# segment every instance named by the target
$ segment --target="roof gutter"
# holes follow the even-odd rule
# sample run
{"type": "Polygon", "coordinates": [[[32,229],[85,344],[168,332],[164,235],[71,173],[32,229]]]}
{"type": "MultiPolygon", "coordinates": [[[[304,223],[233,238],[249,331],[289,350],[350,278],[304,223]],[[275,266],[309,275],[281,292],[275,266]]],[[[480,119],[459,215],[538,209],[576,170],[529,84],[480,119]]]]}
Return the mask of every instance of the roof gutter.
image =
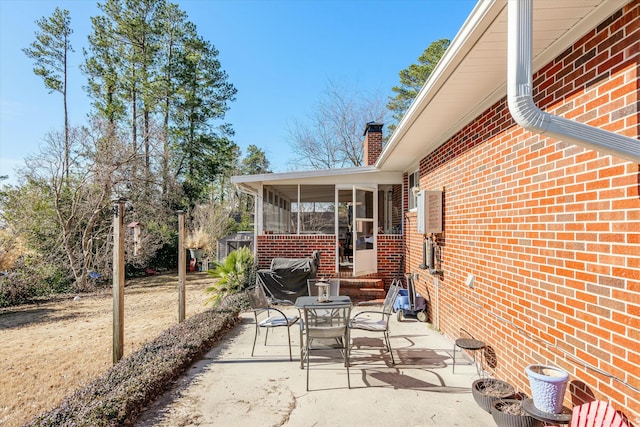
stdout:
{"type": "Polygon", "coordinates": [[[508,0],[508,63],[507,90],[509,110],[516,122],[525,129],[539,134],[552,137],[570,143],[629,160],[640,164],[640,141],[635,139],[547,113],[537,108],[532,97],[532,70],[533,6],[533,0],[508,0]]]}

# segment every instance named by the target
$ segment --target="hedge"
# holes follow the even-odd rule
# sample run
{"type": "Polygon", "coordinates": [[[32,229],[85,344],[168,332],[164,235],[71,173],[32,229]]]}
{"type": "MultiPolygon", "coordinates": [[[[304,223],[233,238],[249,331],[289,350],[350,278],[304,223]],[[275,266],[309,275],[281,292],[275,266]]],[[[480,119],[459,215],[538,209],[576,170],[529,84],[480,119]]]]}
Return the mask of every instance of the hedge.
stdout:
{"type": "Polygon", "coordinates": [[[162,394],[174,380],[178,378],[194,361],[205,353],[217,342],[237,323],[240,304],[237,296],[231,296],[215,309],[211,309],[188,318],[183,322],[173,326],[137,351],[122,359],[105,373],[89,384],[70,395],[57,407],[34,418],[27,426],[130,426],[134,424],[141,410],[162,394]]]}

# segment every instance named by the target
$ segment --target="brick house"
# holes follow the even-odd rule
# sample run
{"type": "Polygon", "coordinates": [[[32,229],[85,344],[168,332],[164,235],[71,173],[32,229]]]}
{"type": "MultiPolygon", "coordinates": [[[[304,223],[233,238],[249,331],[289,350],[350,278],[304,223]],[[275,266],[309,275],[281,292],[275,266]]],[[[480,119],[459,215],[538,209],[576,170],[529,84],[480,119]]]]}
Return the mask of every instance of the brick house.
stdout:
{"type": "Polygon", "coordinates": [[[417,289],[428,300],[429,322],[453,340],[462,326],[488,344],[486,369],[529,394],[524,368],[533,362],[561,366],[572,375],[565,403],[569,407],[595,398],[610,401],[635,425],[640,425],[640,148],[639,135],[640,1],[596,0],[479,1],[389,141],[382,147],[381,123],[369,123],[364,131],[367,167],[234,177],[235,184],[256,198],[256,254],[263,269],[274,256],[307,256],[312,250],[321,250],[321,274],[383,279],[387,285],[398,270],[415,274],[417,289]],[[432,206],[440,206],[442,230],[417,225],[432,206]],[[425,191],[441,191],[440,203],[424,205],[425,191]],[[433,247],[434,261],[427,264],[429,249],[433,247]]]}

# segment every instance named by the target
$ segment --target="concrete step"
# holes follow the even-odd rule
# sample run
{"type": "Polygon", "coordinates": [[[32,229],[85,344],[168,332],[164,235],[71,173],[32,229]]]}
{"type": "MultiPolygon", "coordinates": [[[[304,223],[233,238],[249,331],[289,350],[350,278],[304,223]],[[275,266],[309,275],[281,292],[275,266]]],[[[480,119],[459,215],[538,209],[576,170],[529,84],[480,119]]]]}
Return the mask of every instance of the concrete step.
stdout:
{"type": "Polygon", "coordinates": [[[377,288],[384,289],[384,283],[383,279],[379,278],[340,278],[340,283],[341,287],[353,287],[360,288],[364,287],[369,288],[377,288]]]}
{"type": "Polygon", "coordinates": [[[375,301],[385,298],[384,280],[377,278],[341,278],[340,283],[340,294],[349,296],[354,303],[359,303],[375,301]]]}

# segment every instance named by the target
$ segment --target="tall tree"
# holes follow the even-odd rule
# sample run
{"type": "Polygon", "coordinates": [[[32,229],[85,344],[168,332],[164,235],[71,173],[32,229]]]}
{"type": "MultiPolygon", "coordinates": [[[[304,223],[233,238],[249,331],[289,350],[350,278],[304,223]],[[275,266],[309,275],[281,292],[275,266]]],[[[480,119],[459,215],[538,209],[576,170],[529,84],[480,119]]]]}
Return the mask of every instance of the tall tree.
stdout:
{"type": "Polygon", "coordinates": [[[176,175],[184,177],[185,191],[194,200],[205,195],[204,190],[215,181],[216,176],[224,171],[232,158],[235,145],[230,139],[234,131],[229,124],[219,124],[219,120],[223,119],[228,109],[228,102],[235,100],[236,89],[228,82],[226,73],[222,70],[218,57],[218,52],[212,44],[198,36],[185,41],[184,48],[179,54],[176,76],[181,85],[176,104],[173,133],[175,151],[177,156],[176,175]]]}
{"type": "Polygon", "coordinates": [[[144,146],[143,162],[149,187],[144,189],[150,196],[156,182],[155,169],[160,171],[158,183],[163,198],[170,204],[169,188],[174,193],[176,183],[181,183],[191,206],[196,200],[190,198],[203,196],[214,175],[221,171],[233,145],[230,138],[233,134],[231,127],[220,123],[228,109],[227,103],[234,99],[236,90],[227,80],[218,60],[218,53],[211,43],[198,36],[195,25],[187,20],[186,14],[176,5],[162,0],[107,0],[99,6],[105,15],[93,18],[94,30],[90,37],[91,49],[87,54],[85,68],[91,79],[89,88],[99,112],[122,127],[126,125],[125,117],[129,116],[130,136],[134,149],[138,151],[140,135],[144,146]]]}
{"type": "Polygon", "coordinates": [[[323,96],[315,105],[312,112],[305,122],[295,121],[289,128],[289,144],[296,157],[296,164],[320,169],[361,166],[363,162],[363,138],[362,134],[365,124],[370,121],[384,121],[387,112],[382,97],[375,94],[369,95],[339,85],[329,79],[323,96]]]}
{"type": "Polygon", "coordinates": [[[162,154],[160,167],[162,180],[161,187],[163,197],[167,197],[170,183],[170,158],[171,154],[170,137],[170,129],[172,112],[175,108],[175,101],[179,87],[179,83],[175,76],[176,72],[175,68],[177,55],[184,48],[184,41],[187,36],[193,37],[196,33],[195,26],[187,20],[186,13],[174,4],[169,4],[164,8],[161,23],[161,33],[159,58],[161,71],[158,83],[158,95],[162,111],[162,121],[161,136],[162,154]]]}
{"type": "Polygon", "coordinates": [[[392,91],[397,94],[392,99],[390,96],[387,107],[392,113],[392,117],[395,122],[388,125],[389,130],[393,132],[426,81],[433,71],[438,62],[450,44],[450,39],[440,39],[431,43],[420,56],[417,64],[413,64],[399,72],[400,82],[400,86],[393,86],[392,91]]]}
{"type": "Polygon", "coordinates": [[[156,99],[154,82],[156,77],[156,56],[159,49],[159,42],[160,24],[166,4],[165,0],[108,0],[103,4],[97,4],[112,23],[113,41],[119,48],[122,68],[121,77],[125,86],[125,93],[130,104],[130,111],[132,135],[132,142],[136,150],[138,146],[139,124],[139,115],[142,119],[142,140],[145,170],[149,174],[150,164],[150,137],[151,117],[156,99]]]}
{"type": "Polygon", "coordinates": [[[70,39],[72,31],[69,12],[57,7],[49,18],[44,17],[35,22],[41,30],[35,32],[36,40],[27,48],[22,51],[35,62],[34,73],[43,78],[45,86],[49,89],[50,93],[57,92],[61,93],[63,97],[65,140],[64,163],[64,176],[68,179],[69,167],[69,129],[67,95],[68,61],[68,53],[73,51],[70,39]]]}
{"type": "Polygon", "coordinates": [[[126,107],[122,94],[121,73],[121,56],[117,45],[113,42],[112,35],[114,34],[113,23],[105,16],[91,17],[93,32],[88,36],[89,48],[84,50],[85,62],[82,68],[88,80],[87,91],[89,95],[93,100],[93,106],[98,117],[103,118],[109,122],[113,129],[125,117],[126,107]]]}
{"type": "MultiPolygon", "coordinates": [[[[252,144],[247,147],[247,152],[241,162],[240,167],[240,172],[245,175],[254,174],[263,174],[271,172],[270,166],[270,162],[267,158],[266,153],[261,149],[255,145],[252,144]]],[[[240,213],[243,217],[252,214],[254,199],[253,197],[249,195],[236,190],[237,205],[240,209],[240,213]]]]}
{"type": "Polygon", "coordinates": [[[261,149],[255,145],[252,144],[247,147],[247,152],[241,163],[241,172],[244,174],[259,174],[270,173],[270,163],[266,156],[266,153],[261,149]]]}

